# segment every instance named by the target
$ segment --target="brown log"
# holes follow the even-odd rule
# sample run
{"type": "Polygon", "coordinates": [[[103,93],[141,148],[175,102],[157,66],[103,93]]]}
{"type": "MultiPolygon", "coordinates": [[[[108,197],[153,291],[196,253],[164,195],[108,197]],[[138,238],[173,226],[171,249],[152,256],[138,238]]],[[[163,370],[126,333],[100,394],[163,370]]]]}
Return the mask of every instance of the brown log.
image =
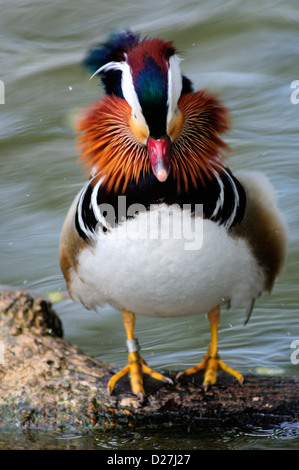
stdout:
{"type": "Polygon", "coordinates": [[[167,426],[198,430],[207,426],[212,427],[243,429],[247,426],[264,426],[299,421],[298,379],[284,376],[246,376],[242,386],[225,374],[219,374],[218,383],[205,393],[201,386],[201,379],[175,381],[175,375],[168,371],[165,375],[172,376],[175,385],[155,383],[151,379],[146,381],[145,386],[150,392],[142,406],[129,392],[128,383],[124,380],[110,397],[106,392],[107,383],[113,372],[109,366],[85,354],[75,346],[64,340],[61,322],[48,299],[28,292],[2,287],[0,291],[0,371],[0,429],[19,429],[25,428],[45,430],[78,430],[82,432],[93,429],[129,429],[167,426]]]}

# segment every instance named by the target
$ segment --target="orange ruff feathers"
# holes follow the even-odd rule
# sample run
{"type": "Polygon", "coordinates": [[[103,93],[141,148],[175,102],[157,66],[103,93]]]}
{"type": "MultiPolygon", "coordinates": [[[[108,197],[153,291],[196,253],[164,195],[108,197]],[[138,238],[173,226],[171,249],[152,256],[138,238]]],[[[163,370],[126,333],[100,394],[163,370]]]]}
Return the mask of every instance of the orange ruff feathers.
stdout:
{"type": "MultiPolygon", "coordinates": [[[[125,191],[127,185],[132,179],[137,181],[142,173],[144,175],[151,170],[147,147],[139,143],[134,136],[130,128],[131,109],[127,102],[119,97],[107,95],[90,108],[85,116],[78,125],[79,136],[80,160],[85,161],[85,166],[92,166],[90,174],[99,176],[95,180],[95,182],[104,175],[105,179],[103,183],[108,191],[125,191]]],[[[228,112],[217,99],[203,91],[198,92],[182,95],[179,101],[178,106],[183,118],[182,130],[177,140],[171,143],[171,159],[174,177],[177,181],[179,192],[182,181],[187,191],[190,181],[195,185],[198,178],[204,183],[204,177],[210,177],[215,167],[219,173],[223,165],[223,151],[229,148],[219,135],[228,130],[228,112]]]]}

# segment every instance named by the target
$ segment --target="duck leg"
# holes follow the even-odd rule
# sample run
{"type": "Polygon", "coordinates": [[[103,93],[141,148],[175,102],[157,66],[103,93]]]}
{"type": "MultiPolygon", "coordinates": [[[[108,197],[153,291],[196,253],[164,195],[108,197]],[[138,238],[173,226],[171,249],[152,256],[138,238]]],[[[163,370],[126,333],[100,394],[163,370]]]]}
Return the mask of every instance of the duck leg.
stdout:
{"type": "Polygon", "coordinates": [[[220,359],[218,352],[218,328],[220,313],[220,307],[217,307],[208,313],[208,317],[210,322],[211,332],[211,341],[210,346],[203,359],[201,363],[183,372],[178,373],[176,378],[178,378],[184,375],[191,375],[196,373],[201,370],[205,370],[204,377],[203,386],[205,391],[210,387],[208,386],[215,384],[217,379],[217,371],[221,369],[230,374],[234,376],[238,381],[241,385],[243,382],[243,377],[240,373],[233,369],[229,367],[222,361],[220,359]]]}
{"type": "Polygon", "coordinates": [[[111,378],[108,383],[108,393],[111,394],[115,386],[117,381],[126,375],[130,376],[131,391],[142,401],[145,396],[145,392],[143,384],[143,375],[148,374],[153,378],[165,382],[172,383],[172,380],[155,371],[148,367],[146,363],[139,353],[139,347],[137,339],[135,339],[134,334],[135,315],[132,312],[124,310],[122,313],[123,317],[123,321],[127,337],[128,359],[128,364],[122,369],[114,375],[111,378]]]}

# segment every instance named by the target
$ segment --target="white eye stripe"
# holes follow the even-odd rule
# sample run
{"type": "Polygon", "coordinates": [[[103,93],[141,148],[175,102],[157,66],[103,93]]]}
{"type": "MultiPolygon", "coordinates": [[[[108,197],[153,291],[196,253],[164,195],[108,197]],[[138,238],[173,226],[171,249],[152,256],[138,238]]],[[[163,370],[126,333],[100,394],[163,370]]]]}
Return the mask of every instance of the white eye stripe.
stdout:
{"type": "Polygon", "coordinates": [[[90,78],[90,80],[96,75],[102,72],[108,71],[111,70],[122,70],[122,69],[120,65],[123,62],[113,62],[113,61],[106,64],[105,64],[96,70],[90,78]]]}
{"type": "Polygon", "coordinates": [[[175,115],[177,109],[178,101],[181,95],[182,87],[182,77],[180,67],[180,61],[184,60],[175,54],[169,58],[168,83],[168,99],[167,104],[168,108],[167,117],[167,125],[175,115]]]}
{"type": "Polygon", "coordinates": [[[133,80],[129,64],[124,61],[122,62],[110,62],[106,64],[101,67],[92,75],[90,79],[92,79],[96,74],[107,71],[112,70],[118,70],[122,72],[122,76],[121,85],[123,95],[125,99],[130,106],[132,110],[132,115],[136,120],[141,121],[144,126],[148,127],[142,112],[142,110],[133,82],[133,80]]]}
{"type": "MultiPolygon", "coordinates": [[[[113,70],[118,70],[122,72],[121,88],[124,97],[132,109],[132,116],[148,128],[147,124],[143,115],[141,106],[133,83],[132,75],[129,64],[125,61],[119,62],[112,61],[100,67],[91,77],[90,80],[96,75],[102,72],[113,70]]],[[[175,54],[169,58],[168,80],[167,119],[167,126],[175,115],[177,110],[178,101],[181,95],[182,87],[182,76],[180,68],[180,62],[183,60],[177,55],[175,54]]]]}

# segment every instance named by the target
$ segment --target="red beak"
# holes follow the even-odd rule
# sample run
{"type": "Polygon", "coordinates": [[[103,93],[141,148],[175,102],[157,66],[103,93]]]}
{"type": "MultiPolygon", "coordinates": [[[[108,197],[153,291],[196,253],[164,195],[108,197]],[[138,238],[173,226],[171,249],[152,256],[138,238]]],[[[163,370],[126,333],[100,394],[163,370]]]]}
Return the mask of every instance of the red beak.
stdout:
{"type": "Polygon", "coordinates": [[[165,182],[167,179],[170,172],[171,167],[170,158],[170,140],[168,136],[165,136],[164,138],[156,140],[150,137],[149,137],[147,142],[149,157],[153,172],[157,179],[161,182],[165,182]]]}

